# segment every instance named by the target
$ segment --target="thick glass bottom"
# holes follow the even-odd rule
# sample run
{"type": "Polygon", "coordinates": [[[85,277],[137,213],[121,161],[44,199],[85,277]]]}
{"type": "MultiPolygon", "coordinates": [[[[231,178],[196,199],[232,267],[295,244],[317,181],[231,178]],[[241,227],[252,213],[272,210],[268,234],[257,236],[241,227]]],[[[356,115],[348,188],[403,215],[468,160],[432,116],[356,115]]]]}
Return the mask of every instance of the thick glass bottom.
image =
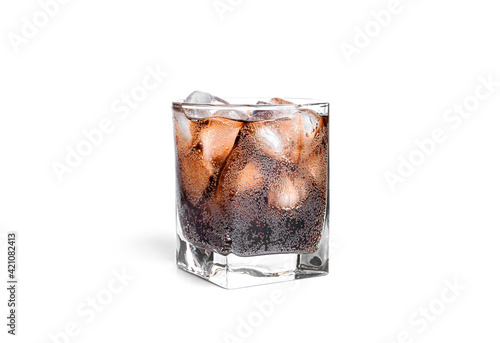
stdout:
{"type": "Polygon", "coordinates": [[[177,264],[179,268],[190,273],[198,276],[226,289],[233,289],[245,287],[286,281],[324,275],[328,274],[328,227],[326,224],[319,248],[316,252],[307,254],[275,254],[247,257],[242,257],[232,254],[225,256],[212,251],[196,247],[187,241],[178,226],[177,239],[177,264]]]}

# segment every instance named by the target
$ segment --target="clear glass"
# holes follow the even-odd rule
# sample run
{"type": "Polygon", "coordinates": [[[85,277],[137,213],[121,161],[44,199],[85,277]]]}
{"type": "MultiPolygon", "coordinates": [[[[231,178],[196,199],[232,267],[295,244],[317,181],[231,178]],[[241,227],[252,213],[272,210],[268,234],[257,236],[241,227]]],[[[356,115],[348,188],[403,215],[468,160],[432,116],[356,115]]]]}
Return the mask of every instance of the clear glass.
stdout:
{"type": "Polygon", "coordinates": [[[180,101],[173,104],[176,157],[177,189],[177,263],[180,268],[225,288],[236,288],[328,274],[328,214],[328,159],[329,103],[307,99],[288,99],[280,104],[269,104],[269,98],[224,98],[231,104],[193,104],[180,101]]]}

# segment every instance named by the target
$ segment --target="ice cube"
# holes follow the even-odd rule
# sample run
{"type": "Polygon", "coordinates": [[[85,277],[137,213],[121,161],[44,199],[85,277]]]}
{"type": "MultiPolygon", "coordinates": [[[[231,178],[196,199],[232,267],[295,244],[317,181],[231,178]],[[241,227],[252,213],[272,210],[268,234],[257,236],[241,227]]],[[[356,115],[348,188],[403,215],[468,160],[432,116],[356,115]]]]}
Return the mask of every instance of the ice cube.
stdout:
{"type": "Polygon", "coordinates": [[[250,143],[257,152],[268,157],[281,161],[286,161],[296,163],[300,156],[300,150],[299,141],[297,135],[296,125],[294,125],[294,120],[287,118],[272,121],[256,122],[249,122],[242,130],[242,137],[250,143]]]}
{"type": "Polygon", "coordinates": [[[197,151],[190,151],[190,152],[178,154],[178,179],[182,190],[185,194],[188,201],[193,205],[198,204],[205,190],[206,190],[210,183],[211,174],[203,162],[201,157],[197,151]]]}
{"type": "Polygon", "coordinates": [[[326,140],[328,139],[328,128],[325,123],[325,120],[312,111],[308,112],[301,111],[301,113],[297,116],[300,139],[301,155],[303,159],[318,151],[320,145],[324,145],[326,140]]]}
{"type": "Polygon", "coordinates": [[[328,128],[324,119],[320,117],[318,122],[315,121],[315,113],[308,113],[311,115],[299,117],[304,125],[300,127],[302,131],[301,146],[301,155],[299,165],[311,175],[314,184],[323,187],[326,183],[328,168],[328,128]],[[312,121],[308,122],[310,118],[312,121]]]}
{"type": "Polygon", "coordinates": [[[283,152],[285,143],[280,136],[278,129],[269,125],[263,125],[257,132],[261,143],[264,148],[269,151],[270,154],[280,154],[283,152]]]}
{"type": "Polygon", "coordinates": [[[210,118],[206,120],[206,125],[201,130],[195,144],[201,151],[203,162],[208,171],[213,174],[220,171],[226,159],[230,153],[240,129],[243,125],[243,123],[238,121],[222,118],[210,118]]]}
{"type": "MultiPolygon", "coordinates": [[[[260,109],[254,110],[251,114],[249,119],[253,121],[278,119],[281,118],[289,117],[294,113],[293,107],[286,106],[278,109],[260,109]]],[[[279,104],[293,104],[285,100],[277,98],[274,98],[269,101],[271,102],[258,101],[257,104],[260,105],[267,105],[271,106],[279,104]]]]}
{"type": "Polygon", "coordinates": [[[217,104],[215,103],[229,104],[228,102],[218,97],[212,95],[208,93],[199,91],[193,91],[185,100],[186,103],[201,104],[217,104]]]}
{"type": "MultiPolygon", "coordinates": [[[[207,104],[207,105],[214,104],[229,104],[228,102],[218,97],[212,95],[208,93],[199,91],[195,91],[189,95],[185,100],[186,103],[197,104],[202,104],[200,105],[207,104]]],[[[211,112],[207,109],[185,109],[186,113],[191,117],[196,118],[207,118],[211,116],[211,112]]]]}
{"type": "Polygon", "coordinates": [[[219,110],[212,115],[215,117],[221,117],[233,119],[238,120],[242,120],[244,121],[248,119],[248,116],[246,112],[235,110],[219,110]]]}
{"type": "Polygon", "coordinates": [[[269,206],[280,209],[288,210],[299,207],[307,196],[308,190],[308,183],[299,173],[295,173],[278,169],[276,172],[276,181],[270,184],[268,196],[268,202],[269,206]]]}
{"type": "Polygon", "coordinates": [[[268,180],[267,176],[275,169],[276,162],[257,153],[254,148],[252,143],[244,139],[241,132],[245,129],[245,124],[239,134],[232,152],[225,162],[225,166],[221,172],[217,188],[216,201],[222,204],[235,200],[238,207],[242,206],[241,200],[247,199],[245,201],[256,202],[255,194],[259,194],[257,198],[262,198],[265,192],[263,190],[268,180]]]}
{"type": "Polygon", "coordinates": [[[181,113],[175,116],[176,120],[176,127],[179,181],[183,190],[191,204],[196,205],[210,185],[211,181],[215,182],[217,174],[223,166],[226,159],[233,148],[234,142],[243,123],[225,118],[212,118],[196,121],[192,121],[188,119],[181,113]]]}
{"type": "Polygon", "coordinates": [[[320,144],[315,148],[313,152],[303,158],[303,165],[305,170],[308,170],[315,184],[324,187],[326,184],[327,175],[328,171],[328,152],[325,144],[320,144]]]}
{"type": "Polygon", "coordinates": [[[190,149],[192,145],[193,139],[196,133],[197,129],[197,123],[193,122],[187,118],[184,112],[180,109],[174,108],[174,124],[176,139],[177,149],[183,150],[190,149]]]}
{"type": "Polygon", "coordinates": [[[272,119],[276,117],[276,111],[268,110],[254,110],[249,117],[250,117],[250,119],[254,121],[263,120],[268,120],[272,119]]]}
{"type": "Polygon", "coordinates": [[[311,110],[307,109],[303,109],[298,111],[295,115],[299,131],[301,134],[302,144],[309,144],[313,140],[323,127],[323,123],[320,116],[315,112],[311,110]]]}
{"type": "Polygon", "coordinates": [[[237,192],[243,191],[247,191],[251,189],[254,189],[261,184],[263,180],[263,176],[259,167],[256,161],[250,161],[242,170],[238,172],[235,180],[237,192]]]}
{"type": "Polygon", "coordinates": [[[280,104],[278,105],[287,104],[293,104],[292,102],[279,98],[272,98],[270,101],[270,103],[275,104],[280,104]]]}
{"type": "Polygon", "coordinates": [[[220,203],[231,201],[236,196],[236,201],[243,198],[248,198],[249,193],[256,191],[264,182],[264,171],[261,164],[257,160],[243,161],[241,160],[242,156],[230,160],[221,175],[216,195],[216,200],[220,203]]]}

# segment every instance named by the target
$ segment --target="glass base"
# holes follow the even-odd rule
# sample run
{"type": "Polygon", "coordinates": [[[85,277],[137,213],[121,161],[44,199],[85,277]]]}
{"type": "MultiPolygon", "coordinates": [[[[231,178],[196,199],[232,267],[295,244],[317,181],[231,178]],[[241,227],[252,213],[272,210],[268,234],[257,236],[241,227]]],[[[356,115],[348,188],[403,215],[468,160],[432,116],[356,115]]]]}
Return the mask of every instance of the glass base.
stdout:
{"type": "Polygon", "coordinates": [[[273,254],[249,257],[242,257],[232,254],[225,256],[212,251],[196,247],[187,241],[179,230],[177,234],[177,265],[181,269],[211,282],[226,289],[233,289],[245,287],[293,280],[324,275],[328,274],[328,230],[326,229],[323,235],[319,248],[315,253],[305,254],[273,254]]]}

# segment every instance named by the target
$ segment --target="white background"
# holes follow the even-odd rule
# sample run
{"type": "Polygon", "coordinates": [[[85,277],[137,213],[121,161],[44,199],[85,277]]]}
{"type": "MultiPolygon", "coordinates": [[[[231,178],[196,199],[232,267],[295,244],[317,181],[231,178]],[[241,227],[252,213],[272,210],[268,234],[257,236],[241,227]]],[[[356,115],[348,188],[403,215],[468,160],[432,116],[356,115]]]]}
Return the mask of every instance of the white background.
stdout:
{"type": "Polygon", "coordinates": [[[75,322],[79,331],[69,342],[225,342],[227,332],[238,342],[237,328],[258,310],[254,302],[268,301],[273,290],[280,290],[286,298],[242,340],[246,342],[395,342],[403,331],[401,342],[494,342],[500,340],[499,209],[500,87],[455,129],[443,117],[444,111],[474,94],[481,76],[500,81],[499,8],[493,0],[455,1],[401,0],[400,10],[379,33],[374,25],[370,42],[347,60],[341,49],[342,42],[353,45],[357,26],[362,30],[374,20],[370,12],[388,9],[388,0],[293,1],[233,0],[232,8],[219,17],[212,0],[174,1],[73,0],[61,6],[49,23],[15,50],[8,37],[21,33],[24,17],[31,19],[41,8],[36,0],[3,1],[0,7],[2,38],[0,49],[0,227],[2,234],[0,292],[1,341],[51,342],[50,337],[75,322]],[[330,276],[302,281],[227,291],[175,268],[174,168],[171,102],[197,89],[223,96],[314,97],[331,102],[331,214],[332,246],[330,276]],[[5,334],[7,312],[5,231],[18,231],[19,279],[18,337],[5,334]],[[105,117],[113,121],[115,130],[59,182],[51,163],[64,163],[67,145],[74,148],[84,137],[81,130],[94,130],[105,117]],[[383,173],[397,171],[400,156],[406,159],[417,149],[414,141],[427,139],[437,127],[445,130],[447,139],[392,191],[383,173]],[[142,83],[148,66],[171,72],[123,121],[111,108],[114,101],[142,83]],[[101,294],[121,268],[134,277],[89,323],[76,311],[88,298],[101,294]],[[410,321],[419,309],[431,306],[439,313],[425,328],[410,321]],[[468,287],[441,309],[447,279],[468,287]]]}

